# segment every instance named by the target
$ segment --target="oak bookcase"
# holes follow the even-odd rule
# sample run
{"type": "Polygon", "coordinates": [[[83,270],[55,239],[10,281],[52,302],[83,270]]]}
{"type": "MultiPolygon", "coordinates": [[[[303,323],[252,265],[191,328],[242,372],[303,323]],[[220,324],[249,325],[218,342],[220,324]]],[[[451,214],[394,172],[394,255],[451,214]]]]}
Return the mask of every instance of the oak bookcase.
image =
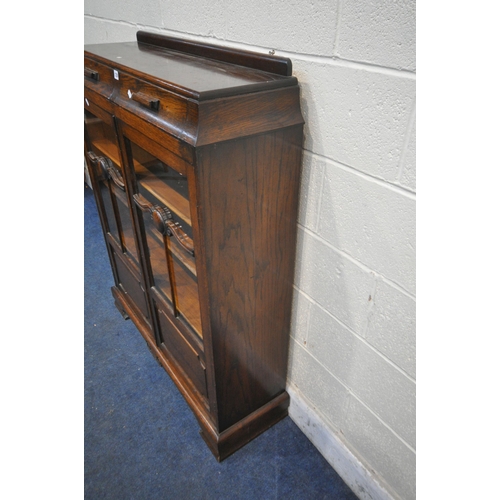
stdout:
{"type": "Polygon", "coordinates": [[[285,389],[291,315],[303,133],[298,84],[287,58],[220,47],[139,31],[135,42],[86,45],[84,56],[85,154],[115,282],[111,291],[119,311],[134,322],[153,354],[175,382],[199,422],[202,437],[219,462],[288,414],[289,397],[285,389]]]}

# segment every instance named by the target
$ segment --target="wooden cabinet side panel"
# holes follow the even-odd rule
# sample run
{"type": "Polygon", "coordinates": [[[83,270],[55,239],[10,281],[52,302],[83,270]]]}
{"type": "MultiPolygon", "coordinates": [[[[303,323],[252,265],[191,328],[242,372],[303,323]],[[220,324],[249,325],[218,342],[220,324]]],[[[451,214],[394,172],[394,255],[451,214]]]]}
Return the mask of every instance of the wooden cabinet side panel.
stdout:
{"type": "Polygon", "coordinates": [[[297,213],[302,153],[302,125],[269,133],[203,147],[197,151],[197,183],[200,231],[204,252],[210,323],[214,377],[216,386],[219,433],[223,431],[285,391],[297,226],[297,213]]]}

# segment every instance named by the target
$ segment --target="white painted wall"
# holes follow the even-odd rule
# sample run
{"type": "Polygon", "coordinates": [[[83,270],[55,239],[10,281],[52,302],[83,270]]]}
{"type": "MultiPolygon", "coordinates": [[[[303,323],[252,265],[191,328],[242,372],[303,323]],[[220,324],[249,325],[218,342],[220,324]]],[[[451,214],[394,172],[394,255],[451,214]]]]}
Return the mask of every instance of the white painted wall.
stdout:
{"type": "Polygon", "coordinates": [[[303,114],[306,119],[304,169],[301,197],[289,384],[293,400],[290,415],[336,468],[361,498],[415,498],[415,377],[415,227],[416,192],[415,125],[416,62],[415,49],[415,0],[290,0],[284,1],[200,0],[196,2],[169,0],[85,0],[85,43],[95,43],[134,40],[136,31],[141,29],[263,52],[271,50],[290,58],[301,88],[303,114]],[[309,426],[312,417],[316,431],[309,426]]]}

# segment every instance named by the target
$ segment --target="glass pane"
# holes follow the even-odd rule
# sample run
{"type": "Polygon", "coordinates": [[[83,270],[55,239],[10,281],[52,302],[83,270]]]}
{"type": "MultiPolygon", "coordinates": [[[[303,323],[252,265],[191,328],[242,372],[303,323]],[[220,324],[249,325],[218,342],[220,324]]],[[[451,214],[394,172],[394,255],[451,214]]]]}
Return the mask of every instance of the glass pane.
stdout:
{"type": "Polygon", "coordinates": [[[144,223],[146,231],[146,235],[149,252],[149,256],[153,274],[154,284],[158,292],[172,304],[172,293],[168,267],[168,262],[163,235],[156,229],[149,214],[143,214],[144,223]]]}
{"type": "Polygon", "coordinates": [[[130,211],[128,205],[126,196],[124,191],[112,184],[112,189],[115,195],[117,202],[118,215],[120,222],[122,238],[122,244],[123,252],[128,254],[136,264],[139,267],[137,250],[134,237],[130,211]]]}
{"type": "Polygon", "coordinates": [[[171,250],[175,279],[175,286],[178,312],[193,328],[201,337],[201,322],[197,283],[194,257],[186,252],[185,248],[180,245],[174,237],[169,239],[170,252],[171,250]]]}
{"type": "Polygon", "coordinates": [[[195,258],[193,248],[188,185],[187,178],[135,144],[131,143],[131,148],[136,176],[138,193],[143,201],[149,208],[142,211],[150,254],[154,285],[173,307],[175,315],[184,319],[198,335],[202,336],[195,258]],[[162,223],[154,223],[151,214],[152,210],[162,214],[162,223]]]}
{"type": "Polygon", "coordinates": [[[97,156],[104,156],[110,159],[117,168],[121,171],[121,165],[117,140],[113,127],[85,109],[85,120],[86,130],[90,139],[92,149],[97,156]]]}
{"type": "Polygon", "coordinates": [[[98,159],[97,163],[94,167],[100,180],[99,187],[102,198],[109,232],[119,247],[138,265],[138,255],[133,233],[132,221],[127,199],[124,188],[119,185],[123,182],[123,173],[119,153],[117,139],[113,127],[85,109],[85,125],[90,142],[89,147],[98,159]]]}

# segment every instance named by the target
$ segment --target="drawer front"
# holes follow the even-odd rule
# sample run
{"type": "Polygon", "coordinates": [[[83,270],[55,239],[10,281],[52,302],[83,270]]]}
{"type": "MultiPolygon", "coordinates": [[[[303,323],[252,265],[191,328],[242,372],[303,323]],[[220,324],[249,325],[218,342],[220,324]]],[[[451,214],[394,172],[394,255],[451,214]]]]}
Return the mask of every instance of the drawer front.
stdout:
{"type": "Polygon", "coordinates": [[[194,102],[188,100],[143,80],[121,72],[119,76],[118,87],[118,94],[115,100],[118,104],[143,120],[154,125],[159,128],[184,141],[190,143],[195,140],[198,113],[198,109],[194,102]]]}
{"type": "Polygon", "coordinates": [[[154,301],[160,329],[160,336],[162,341],[161,348],[171,359],[175,361],[184,372],[186,376],[203,397],[207,399],[206,371],[202,360],[200,356],[182,334],[174,325],[160,303],[154,301]]]}
{"type": "Polygon", "coordinates": [[[117,81],[115,78],[113,69],[103,64],[86,57],[84,60],[84,83],[86,87],[98,93],[106,98],[110,97],[116,85],[117,81]]]}

